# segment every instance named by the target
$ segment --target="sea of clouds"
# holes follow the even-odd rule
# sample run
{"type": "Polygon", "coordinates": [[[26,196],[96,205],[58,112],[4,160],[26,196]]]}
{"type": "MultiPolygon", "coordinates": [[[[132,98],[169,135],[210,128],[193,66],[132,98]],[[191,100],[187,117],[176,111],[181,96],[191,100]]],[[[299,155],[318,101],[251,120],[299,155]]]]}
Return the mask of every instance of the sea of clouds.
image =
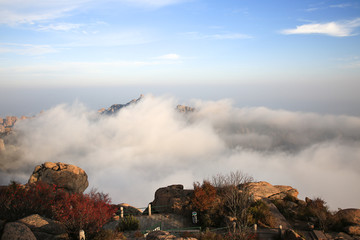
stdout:
{"type": "Polygon", "coordinates": [[[299,190],[299,198],[312,197],[322,197],[332,209],[353,207],[360,208],[360,192],[357,185],[360,181],[360,117],[328,115],[280,110],[274,110],[262,107],[250,108],[235,108],[230,100],[223,100],[214,102],[195,100],[190,103],[197,111],[185,114],[174,109],[178,102],[173,98],[147,95],[139,102],[121,110],[117,114],[106,116],[89,109],[79,102],[69,105],[59,105],[46,111],[32,119],[21,121],[15,125],[15,132],[7,142],[18,146],[15,148],[8,146],[6,153],[1,155],[0,164],[0,185],[8,184],[10,180],[26,183],[36,165],[49,161],[73,164],[82,168],[88,173],[90,186],[110,195],[114,203],[126,202],[137,207],[143,207],[153,200],[155,189],[173,184],[182,184],[191,189],[193,181],[201,181],[216,174],[239,170],[252,176],[258,181],[267,181],[273,184],[290,185],[299,190]]]}

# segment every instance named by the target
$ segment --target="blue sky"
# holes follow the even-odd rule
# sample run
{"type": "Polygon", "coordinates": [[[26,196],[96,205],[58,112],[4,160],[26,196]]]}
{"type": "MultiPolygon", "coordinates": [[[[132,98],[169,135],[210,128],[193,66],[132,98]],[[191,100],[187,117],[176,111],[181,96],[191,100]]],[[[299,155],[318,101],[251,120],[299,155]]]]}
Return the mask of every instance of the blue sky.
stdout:
{"type": "Polygon", "coordinates": [[[356,0],[343,1],[337,0],[318,1],[292,0],[238,0],[234,1],[176,0],[74,0],[70,1],[16,0],[0,0],[0,83],[3,88],[86,87],[101,87],[139,85],[163,85],[212,86],[217,85],[240,86],[249,85],[267,90],[270,85],[274,90],[294,86],[307,89],[311,86],[327,95],[335,94],[333,89],[342,89],[340,94],[343,102],[358,100],[353,90],[359,86],[360,74],[360,2],[356,0]],[[329,92],[320,89],[328,86],[329,92]]]}

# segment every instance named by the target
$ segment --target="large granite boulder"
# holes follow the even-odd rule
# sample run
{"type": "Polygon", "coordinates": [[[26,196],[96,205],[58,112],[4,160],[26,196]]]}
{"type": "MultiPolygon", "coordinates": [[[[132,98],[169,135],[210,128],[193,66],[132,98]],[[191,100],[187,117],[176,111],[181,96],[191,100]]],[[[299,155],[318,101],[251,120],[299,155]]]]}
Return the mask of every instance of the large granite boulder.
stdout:
{"type": "Polygon", "coordinates": [[[290,186],[276,185],[271,185],[270,183],[263,181],[259,182],[255,182],[247,183],[245,187],[253,197],[254,201],[266,198],[273,200],[278,199],[284,199],[287,195],[297,198],[298,194],[298,191],[290,186]]]}
{"type": "Polygon", "coordinates": [[[356,209],[352,208],[353,209],[344,209],[340,210],[336,213],[336,217],[341,220],[347,224],[352,225],[360,225],[360,209],[356,209]]]}
{"type": "Polygon", "coordinates": [[[44,164],[36,166],[33,173],[30,177],[28,182],[29,184],[34,183],[40,181],[50,184],[54,184],[59,187],[70,193],[83,193],[88,186],[88,177],[84,170],[74,165],[67,164],[58,162],[58,163],[49,162],[45,162],[44,164]]]}
{"type": "Polygon", "coordinates": [[[66,230],[66,227],[61,223],[41,216],[37,214],[34,214],[27,217],[23,218],[17,221],[25,225],[30,228],[36,237],[37,240],[48,240],[52,239],[65,240],[69,239],[68,234],[66,230]]]}
{"type": "Polygon", "coordinates": [[[349,234],[352,235],[359,235],[360,237],[360,225],[355,225],[353,226],[348,226],[344,228],[344,231],[349,234]]]}
{"type": "Polygon", "coordinates": [[[184,207],[188,206],[190,202],[191,198],[193,194],[193,190],[184,190],[184,189],[183,185],[169,185],[171,186],[161,188],[156,191],[155,194],[155,198],[153,202],[151,203],[153,212],[168,213],[181,213],[184,209],[184,207]]]}
{"type": "Polygon", "coordinates": [[[10,222],[5,225],[4,230],[2,235],[1,240],[37,240],[37,239],[30,229],[25,225],[21,223],[17,222],[10,222]]]}

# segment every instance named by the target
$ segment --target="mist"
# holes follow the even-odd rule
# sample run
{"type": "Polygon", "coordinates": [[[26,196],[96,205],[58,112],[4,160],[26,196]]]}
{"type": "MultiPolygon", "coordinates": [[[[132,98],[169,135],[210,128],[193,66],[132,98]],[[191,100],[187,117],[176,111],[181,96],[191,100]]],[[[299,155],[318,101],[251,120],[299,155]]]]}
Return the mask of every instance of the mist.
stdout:
{"type": "Polygon", "coordinates": [[[26,183],[36,165],[49,161],[54,162],[62,162],[77,165],[86,171],[89,177],[89,189],[94,188],[110,195],[114,203],[126,202],[137,207],[143,207],[153,200],[155,189],[173,184],[182,184],[191,189],[193,181],[201,181],[216,174],[239,170],[252,176],[259,181],[267,181],[273,184],[290,185],[300,192],[299,198],[312,197],[322,197],[332,209],[353,207],[360,208],[360,191],[353,188],[360,180],[360,118],[346,115],[326,115],[311,113],[269,109],[264,107],[244,108],[235,107],[231,100],[209,101],[193,100],[189,104],[197,110],[191,113],[180,113],[174,108],[178,103],[177,98],[146,95],[140,102],[123,109],[113,116],[103,116],[79,102],[55,106],[32,119],[20,121],[15,125],[14,134],[7,139],[8,146],[6,152],[0,156],[0,184],[4,185],[13,180],[26,183]]]}

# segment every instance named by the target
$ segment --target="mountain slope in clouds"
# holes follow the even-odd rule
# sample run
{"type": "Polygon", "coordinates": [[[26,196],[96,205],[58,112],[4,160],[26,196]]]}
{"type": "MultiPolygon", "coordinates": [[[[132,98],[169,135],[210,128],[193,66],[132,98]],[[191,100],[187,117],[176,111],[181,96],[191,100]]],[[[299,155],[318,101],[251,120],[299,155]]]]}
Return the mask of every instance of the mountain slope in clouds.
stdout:
{"type": "Polygon", "coordinates": [[[138,103],[144,96],[142,93],[138,99],[134,99],[129,102],[125,104],[115,104],[111,105],[108,109],[103,108],[97,111],[100,112],[98,113],[105,114],[109,115],[114,114],[121,110],[122,108],[130,106],[130,105],[138,103]]]}
{"type": "Polygon", "coordinates": [[[99,114],[78,103],[71,105],[60,105],[46,111],[34,119],[19,122],[15,127],[16,149],[0,156],[1,184],[6,184],[12,179],[26,182],[32,171],[34,166],[47,161],[75,164],[88,172],[90,185],[110,194],[115,202],[127,202],[144,207],[152,198],[153,192],[160,187],[175,183],[180,183],[190,188],[194,180],[200,180],[219,173],[226,173],[235,170],[241,170],[257,179],[281,185],[290,185],[298,189],[303,196],[321,196],[334,208],[359,207],[360,192],[351,190],[350,185],[360,181],[360,118],[349,116],[323,115],[312,113],[294,112],[264,108],[236,108],[227,100],[213,102],[193,101],[190,105],[197,109],[185,114],[176,109],[177,100],[167,97],[156,97],[147,95],[135,104],[130,104],[114,114],[99,114]]]}

